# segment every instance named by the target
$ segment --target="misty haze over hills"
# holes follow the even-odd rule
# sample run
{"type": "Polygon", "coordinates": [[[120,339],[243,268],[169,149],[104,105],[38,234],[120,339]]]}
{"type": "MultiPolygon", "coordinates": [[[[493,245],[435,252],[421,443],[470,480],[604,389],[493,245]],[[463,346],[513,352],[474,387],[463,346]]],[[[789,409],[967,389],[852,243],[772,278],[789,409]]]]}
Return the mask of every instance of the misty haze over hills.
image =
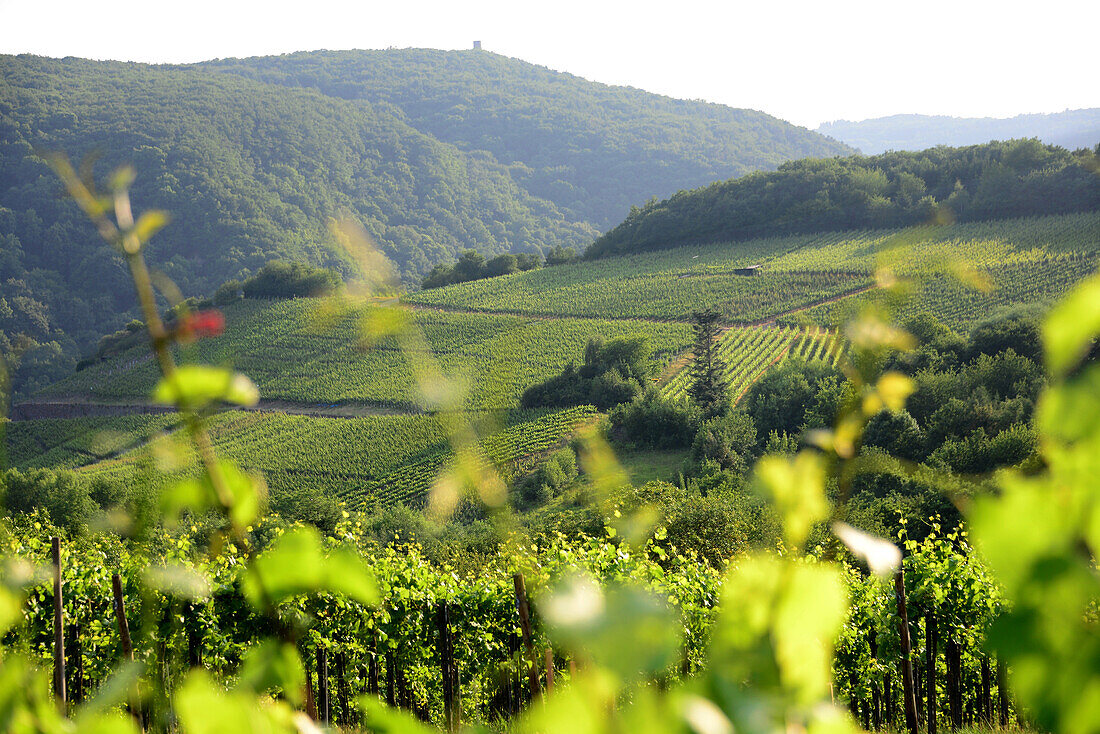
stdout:
{"type": "Polygon", "coordinates": [[[850,145],[869,155],[895,150],[921,150],[939,145],[962,146],[1019,138],[1038,138],[1045,143],[1058,145],[1071,150],[1084,147],[1093,148],[1100,142],[1100,107],[1047,114],[1023,114],[1008,118],[965,118],[911,114],[901,114],[857,122],[841,120],[821,124],[816,131],[850,145]]]}

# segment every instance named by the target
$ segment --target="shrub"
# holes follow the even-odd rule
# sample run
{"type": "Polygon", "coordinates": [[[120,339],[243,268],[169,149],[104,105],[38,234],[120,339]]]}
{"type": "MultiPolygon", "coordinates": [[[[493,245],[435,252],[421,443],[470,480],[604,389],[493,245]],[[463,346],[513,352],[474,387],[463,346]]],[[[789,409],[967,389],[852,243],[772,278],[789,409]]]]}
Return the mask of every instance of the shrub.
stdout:
{"type": "Polygon", "coordinates": [[[341,284],[340,278],[335,271],[295,262],[272,261],[268,263],[254,276],[246,280],[240,287],[244,298],[279,298],[312,297],[327,295],[335,291],[341,284]]]}
{"type": "Polygon", "coordinates": [[[670,449],[689,446],[693,440],[701,419],[700,409],[689,403],[664,399],[656,388],[650,387],[632,400],[613,409],[610,415],[611,435],[618,442],[640,448],[670,449]]]}

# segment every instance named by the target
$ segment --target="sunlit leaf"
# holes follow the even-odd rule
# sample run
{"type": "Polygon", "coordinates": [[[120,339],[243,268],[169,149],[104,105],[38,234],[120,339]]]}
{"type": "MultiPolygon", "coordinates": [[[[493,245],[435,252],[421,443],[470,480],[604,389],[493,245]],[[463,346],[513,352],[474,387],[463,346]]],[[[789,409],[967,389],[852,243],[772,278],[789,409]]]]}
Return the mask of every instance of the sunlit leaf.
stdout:
{"type": "Polygon", "coordinates": [[[784,533],[791,547],[800,548],[805,541],[812,526],[826,518],[830,509],[824,493],[825,470],[820,455],[810,451],[801,451],[794,458],[780,455],[763,457],[757,464],[755,470],[756,477],[774,503],[782,518],[784,533]]]}
{"type": "Polygon", "coordinates": [[[306,682],[305,671],[295,646],[272,639],[266,639],[246,651],[241,667],[239,686],[254,693],[279,692],[294,706],[300,706],[302,699],[302,693],[306,682]]]}
{"type": "Polygon", "coordinates": [[[185,734],[220,734],[224,732],[233,732],[242,734],[276,732],[297,732],[295,712],[284,705],[272,701],[260,707],[254,695],[241,691],[224,691],[203,670],[193,670],[174,694],[175,709],[185,734]]]}
{"type": "Polygon", "coordinates": [[[312,527],[299,527],[285,533],[254,561],[243,581],[243,590],[254,606],[263,608],[268,603],[275,604],[292,595],[324,591],[345,595],[363,604],[372,605],[378,601],[377,584],[359,557],[349,548],[343,547],[333,550],[326,558],[318,531],[312,527]]]}
{"type": "Polygon", "coordinates": [[[153,235],[169,223],[169,217],[166,212],[159,210],[145,210],[138,218],[134,225],[128,233],[133,236],[142,244],[147,243],[153,235]]]}
{"type": "Polygon", "coordinates": [[[246,406],[255,405],[259,398],[259,393],[254,383],[247,377],[222,368],[196,364],[181,365],[170,377],[162,378],[155,389],[153,397],[156,402],[173,405],[185,410],[198,410],[214,403],[225,402],[246,406]]]}
{"type": "Polygon", "coordinates": [[[117,168],[110,174],[107,183],[108,189],[113,193],[121,192],[128,189],[133,183],[136,178],[136,170],[131,166],[125,165],[117,168]]]}
{"type": "Polygon", "coordinates": [[[1095,275],[1076,285],[1069,294],[1050,311],[1042,329],[1047,365],[1054,376],[1063,375],[1075,366],[1087,351],[1100,331],[1100,275],[1095,275]]]}
{"type": "Polygon", "coordinates": [[[615,674],[620,680],[627,681],[662,670],[675,659],[678,642],[673,615],[664,599],[653,592],[633,585],[613,585],[602,591],[592,585],[596,582],[574,574],[566,578],[544,598],[538,601],[538,610],[545,615],[555,642],[565,648],[592,660],[615,674]]]}

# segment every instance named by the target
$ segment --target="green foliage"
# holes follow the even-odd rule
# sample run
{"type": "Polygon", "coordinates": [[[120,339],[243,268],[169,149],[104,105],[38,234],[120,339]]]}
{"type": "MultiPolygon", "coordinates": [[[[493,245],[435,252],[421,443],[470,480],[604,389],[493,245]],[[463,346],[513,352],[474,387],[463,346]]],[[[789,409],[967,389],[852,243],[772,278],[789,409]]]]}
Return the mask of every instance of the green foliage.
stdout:
{"type": "Polygon", "coordinates": [[[743,473],[755,457],[755,451],[758,439],[754,421],[747,413],[735,410],[721,416],[712,417],[700,425],[691,445],[691,460],[699,467],[711,461],[724,470],[743,473]]]}
{"type": "Polygon", "coordinates": [[[565,407],[589,403],[601,409],[608,409],[631,401],[641,394],[646,383],[654,372],[654,366],[651,360],[652,348],[646,335],[614,338],[606,342],[600,337],[590,340],[585,348],[583,364],[578,368],[571,362],[563,372],[542,383],[533,385],[524,391],[521,402],[524,408],[551,407],[565,407]]]}
{"type": "Polygon", "coordinates": [[[828,364],[816,361],[806,362],[800,359],[791,359],[770,370],[750,387],[739,405],[752,419],[759,435],[765,436],[773,432],[796,435],[808,428],[820,428],[826,425],[822,420],[836,414],[840,403],[839,387],[841,380],[839,372],[828,364]]]}
{"type": "Polygon", "coordinates": [[[453,265],[440,264],[435,267],[424,278],[421,283],[422,289],[432,289],[463,282],[503,276],[538,268],[540,264],[538,256],[530,253],[521,253],[517,255],[505,253],[487,260],[479,253],[471,249],[460,254],[458,261],[453,265]]]}
{"type": "Polygon", "coordinates": [[[729,407],[729,387],[725,378],[728,366],[718,353],[718,323],[720,316],[716,311],[708,309],[703,311],[695,311],[692,315],[692,326],[695,336],[688,394],[706,417],[713,417],[724,413],[729,407]]]}
{"type": "Polygon", "coordinates": [[[618,444],[651,449],[683,448],[690,445],[701,417],[697,409],[691,404],[667,399],[655,388],[649,387],[628,403],[622,404],[612,409],[609,414],[611,436],[618,444]]]}
{"type": "Polygon", "coordinates": [[[934,219],[940,206],[950,200],[950,216],[969,221],[1013,217],[1094,211],[1100,204],[1100,182],[1067,150],[1030,140],[1016,140],[955,149],[942,146],[919,152],[893,152],[871,157],[862,156],[789,162],[772,173],[758,173],[691,191],[683,191],[663,201],[652,201],[598,239],[585,253],[592,258],[708,241],[738,240],[777,234],[922,225],[934,219]],[[965,200],[956,190],[957,183],[968,195],[965,200]]]}
{"type": "MultiPolygon", "coordinates": [[[[264,265],[257,274],[243,281],[239,286],[244,298],[280,298],[313,297],[331,295],[341,284],[339,275],[334,270],[314,267],[298,262],[273,261],[264,265]]],[[[229,296],[237,289],[230,281],[220,286],[215,295],[216,300],[220,292],[222,301],[230,301],[229,296]]]]}
{"type": "Polygon", "coordinates": [[[841,144],[756,111],[674,99],[627,87],[607,86],[489,52],[397,49],[381,51],[327,51],[205,62],[199,68],[290,87],[316,89],[330,99],[358,100],[377,107],[394,107],[413,127],[462,150],[485,151],[510,169],[531,195],[554,203],[570,220],[591,222],[598,230],[615,224],[632,205],[688,188],[806,156],[831,156],[850,152],[841,144]],[[656,147],[660,155],[640,154],[656,147]]]}
{"type": "Polygon", "coordinates": [[[518,479],[514,485],[515,503],[519,509],[528,509],[544,505],[574,482],[578,476],[576,454],[570,446],[553,453],[532,472],[518,479]]]}
{"type": "MultiPolygon", "coordinates": [[[[225,308],[226,330],[222,337],[200,340],[189,353],[209,364],[234,364],[238,370],[251,376],[265,398],[328,405],[335,403],[420,411],[426,400],[412,375],[420,357],[402,352],[397,337],[384,337],[370,350],[361,349],[359,320],[372,306],[357,306],[327,329],[319,329],[316,304],[301,299],[290,301],[245,300],[225,308]]],[[[587,320],[538,320],[506,315],[456,314],[420,310],[413,314],[442,370],[460,384],[469,383],[468,406],[474,409],[515,408],[524,389],[561,371],[570,361],[579,359],[590,339],[599,336],[609,340],[646,334],[657,359],[665,361],[688,345],[691,330],[686,325],[587,320]]],[[[145,356],[143,347],[136,347],[113,360],[89,367],[50,388],[54,395],[82,394],[106,401],[146,397],[157,383],[156,365],[145,356]]]]}

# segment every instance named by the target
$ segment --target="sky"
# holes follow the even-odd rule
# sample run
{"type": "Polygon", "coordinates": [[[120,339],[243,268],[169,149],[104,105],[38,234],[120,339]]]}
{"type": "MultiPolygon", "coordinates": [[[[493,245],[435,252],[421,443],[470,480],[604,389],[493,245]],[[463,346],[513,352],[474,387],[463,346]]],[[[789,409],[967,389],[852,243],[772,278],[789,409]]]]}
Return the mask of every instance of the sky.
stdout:
{"type": "Polygon", "coordinates": [[[810,128],[835,119],[857,120],[902,113],[1005,117],[1021,114],[1100,106],[1100,88],[1095,83],[1100,43],[1100,1],[1045,0],[1041,2],[951,0],[854,0],[805,2],[801,0],[612,2],[566,0],[497,2],[296,0],[167,2],[163,0],[0,0],[0,52],[162,63],[284,53],[303,50],[404,47],[463,49],[480,39],[487,50],[605,83],[628,85],[663,94],[761,110],[810,128]]]}

